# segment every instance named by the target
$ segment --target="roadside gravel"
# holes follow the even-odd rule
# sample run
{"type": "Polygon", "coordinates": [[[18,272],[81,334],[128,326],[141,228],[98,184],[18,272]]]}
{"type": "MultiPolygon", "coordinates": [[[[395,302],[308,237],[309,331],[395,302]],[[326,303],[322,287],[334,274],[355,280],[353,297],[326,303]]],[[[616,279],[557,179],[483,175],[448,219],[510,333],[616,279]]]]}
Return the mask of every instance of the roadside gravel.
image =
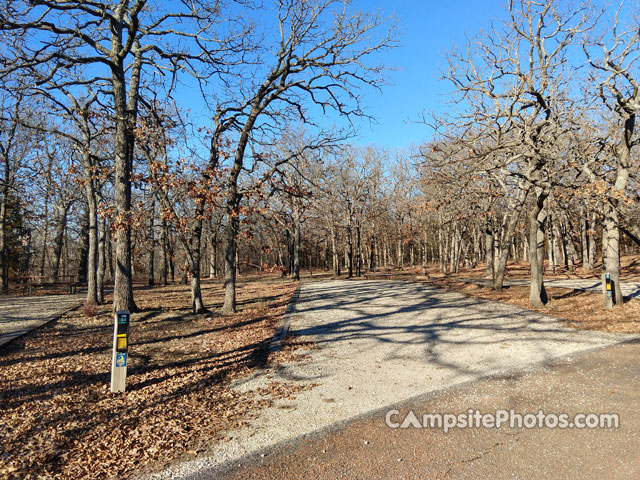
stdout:
{"type": "Polygon", "coordinates": [[[276,445],[276,449],[298,436],[324,429],[375,410],[432,392],[500,373],[527,370],[542,362],[581,351],[611,345],[635,337],[570,329],[558,320],[509,305],[476,299],[411,282],[381,281],[324,281],[303,284],[296,307],[289,314],[290,334],[300,336],[302,340],[315,342],[318,348],[307,351],[310,361],[288,364],[276,371],[266,370],[237,384],[237,389],[254,390],[275,381],[282,381],[301,386],[318,385],[297,394],[296,398],[278,400],[248,426],[230,434],[229,440],[213,446],[209,456],[178,465],[150,477],[156,479],[181,478],[212,478],[241,458],[276,445]]]}

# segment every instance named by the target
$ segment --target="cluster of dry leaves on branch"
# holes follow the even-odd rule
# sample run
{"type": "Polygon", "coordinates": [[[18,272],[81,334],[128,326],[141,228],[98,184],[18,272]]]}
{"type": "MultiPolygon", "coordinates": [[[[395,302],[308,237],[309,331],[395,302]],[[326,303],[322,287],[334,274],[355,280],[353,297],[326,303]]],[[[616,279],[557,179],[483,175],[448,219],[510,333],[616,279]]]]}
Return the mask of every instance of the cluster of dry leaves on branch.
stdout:
{"type": "MultiPolygon", "coordinates": [[[[139,291],[136,299],[141,312],[132,316],[128,373],[126,394],[111,394],[109,390],[113,320],[108,306],[99,309],[97,317],[87,318],[77,310],[50,325],[4,347],[0,354],[0,478],[22,479],[51,478],[78,479],[127,478],[131,473],[157,469],[173,461],[189,458],[207,450],[228,431],[243,424],[275,398],[296,393],[295,389],[276,383],[260,392],[241,393],[229,388],[229,382],[270,364],[268,344],[295,288],[295,283],[274,280],[241,283],[238,292],[241,312],[230,316],[189,314],[187,287],[167,287],[139,291]]],[[[205,301],[212,309],[221,306],[222,292],[221,284],[204,282],[203,287],[205,301]]]]}

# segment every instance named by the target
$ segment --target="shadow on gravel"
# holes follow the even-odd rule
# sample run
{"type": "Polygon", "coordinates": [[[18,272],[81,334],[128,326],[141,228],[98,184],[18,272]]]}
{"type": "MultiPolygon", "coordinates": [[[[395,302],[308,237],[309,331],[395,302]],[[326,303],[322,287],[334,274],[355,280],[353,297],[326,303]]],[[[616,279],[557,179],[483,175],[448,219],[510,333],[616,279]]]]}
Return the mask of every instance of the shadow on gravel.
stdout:
{"type": "Polygon", "coordinates": [[[340,342],[352,342],[356,354],[360,340],[369,340],[361,344],[366,348],[375,348],[375,344],[387,344],[393,347],[390,352],[386,349],[384,359],[416,359],[416,348],[421,349],[423,361],[454,371],[458,374],[487,374],[500,369],[505,357],[511,356],[517,362],[519,355],[530,355],[540,362],[557,356],[563,345],[580,345],[582,349],[603,344],[600,336],[570,329],[557,320],[528,310],[449,292],[425,285],[390,281],[350,281],[305,285],[294,315],[311,316],[314,320],[297,327],[293,322],[291,334],[312,340],[319,345],[340,342]]]}

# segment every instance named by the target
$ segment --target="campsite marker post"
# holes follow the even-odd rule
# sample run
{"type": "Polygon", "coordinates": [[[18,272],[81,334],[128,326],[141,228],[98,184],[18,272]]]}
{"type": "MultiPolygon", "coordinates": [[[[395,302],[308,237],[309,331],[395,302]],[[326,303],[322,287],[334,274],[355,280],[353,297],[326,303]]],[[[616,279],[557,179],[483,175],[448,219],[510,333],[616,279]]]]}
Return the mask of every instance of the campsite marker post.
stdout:
{"type": "Polygon", "coordinates": [[[111,373],[111,392],[125,392],[125,386],[127,367],[128,345],[129,343],[128,334],[130,319],[130,312],[125,310],[115,312],[113,344],[112,364],[111,373]]]}
{"type": "Polygon", "coordinates": [[[606,309],[612,309],[614,304],[613,291],[613,283],[611,277],[612,276],[608,273],[603,274],[603,279],[602,283],[603,285],[604,305],[606,309]]]}

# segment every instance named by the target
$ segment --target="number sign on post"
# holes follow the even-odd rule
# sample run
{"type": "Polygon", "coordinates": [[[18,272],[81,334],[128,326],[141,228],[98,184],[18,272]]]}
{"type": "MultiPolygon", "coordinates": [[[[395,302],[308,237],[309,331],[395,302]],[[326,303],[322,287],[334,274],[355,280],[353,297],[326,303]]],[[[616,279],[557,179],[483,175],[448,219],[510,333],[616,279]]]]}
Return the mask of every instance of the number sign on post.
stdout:
{"type": "Polygon", "coordinates": [[[125,386],[127,367],[128,345],[129,343],[128,334],[130,319],[130,311],[116,311],[115,318],[113,342],[112,369],[111,370],[111,392],[125,392],[125,386]]]}

